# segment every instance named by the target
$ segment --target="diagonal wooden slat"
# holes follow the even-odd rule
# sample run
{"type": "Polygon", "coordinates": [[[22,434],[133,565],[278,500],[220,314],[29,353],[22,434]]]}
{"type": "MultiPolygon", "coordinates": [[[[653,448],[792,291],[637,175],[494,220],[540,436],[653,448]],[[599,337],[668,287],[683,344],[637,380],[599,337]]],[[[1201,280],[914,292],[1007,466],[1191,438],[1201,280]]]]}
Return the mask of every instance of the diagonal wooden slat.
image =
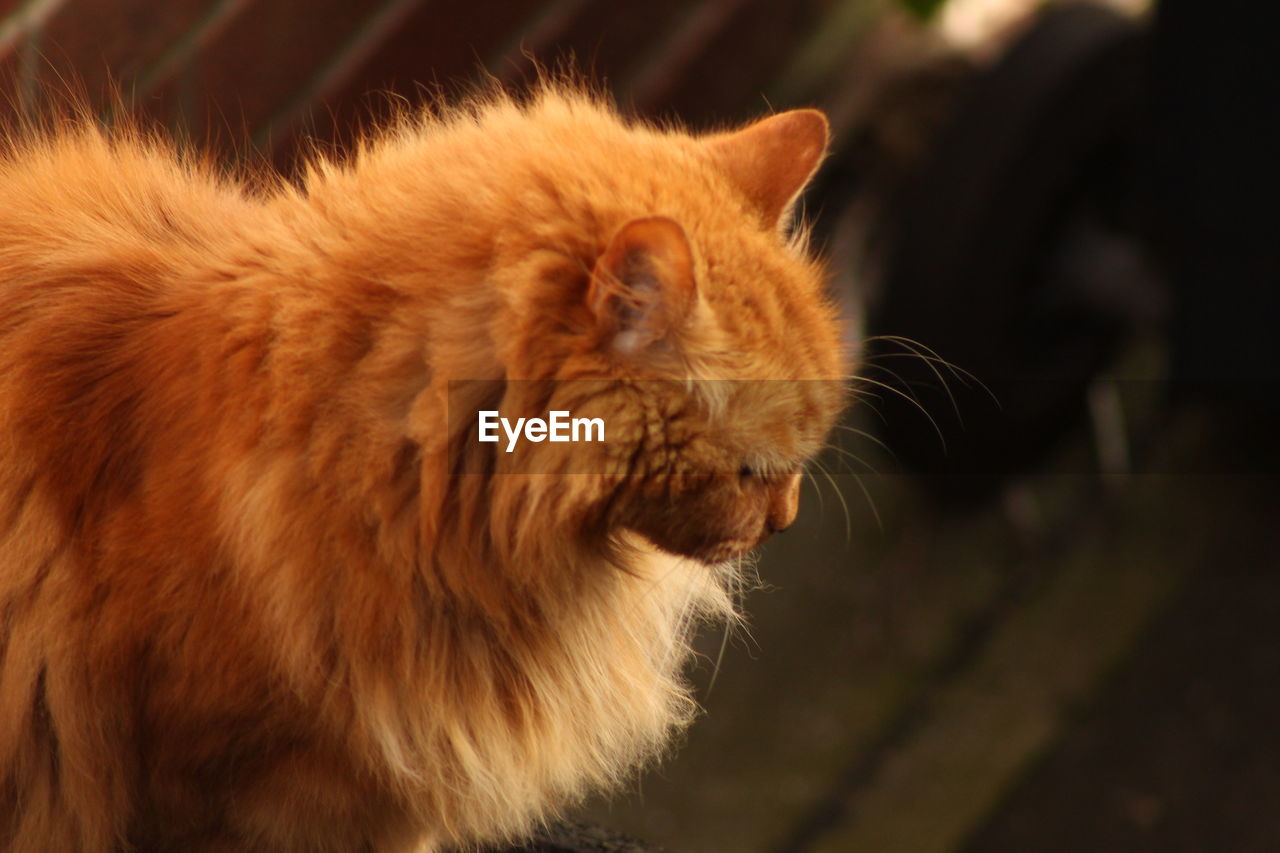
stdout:
{"type": "Polygon", "coordinates": [[[233,140],[242,147],[252,130],[276,112],[299,89],[369,15],[370,2],[332,0],[253,0],[199,41],[198,48],[188,55],[184,71],[157,82],[150,93],[147,109],[172,115],[190,137],[215,142],[233,140]]]}
{"type": "Polygon", "coordinates": [[[47,21],[65,5],[65,0],[17,0],[6,5],[0,13],[0,87],[1,97],[12,98],[12,104],[19,113],[30,114],[38,100],[39,88],[38,80],[43,29],[47,21]]]}
{"type": "Polygon", "coordinates": [[[707,0],[680,20],[675,28],[655,45],[654,49],[637,64],[630,74],[628,88],[637,102],[645,104],[654,102],[682,79],[689,64],[706,50],[709,44],[751,0],[707,0]]]}
{"type": "Polygon", "coordinates": [[[37,31],[66,4],[66,0],[17,0],[0,7],[0,58],[14,49],[18,42],[30,33],[37,31]]]}
{"type": "Polygon", "coordinates": [[[164,52],[140,70],[127,94],[133,100],[144,98],[159,85],[181,69],[193,62],[199,51],[216,38],[229,23],[255,0],[215,0],[183,31],[174,37],[164,52]]]}
{"type": "Polygon", "coordinates": [[[549,0],[535,6],[533,12],[513,29],[486,58],[484,65],[502,81],[510,82],[518,78],[518,71],[525,68],[528,56],[540,57],[548,54],[592,0],[549,0]]]}
{"type": "MultiPolygon", "coordinates": [[[[498,55],[508,46],[521,44],[525,27],[540,20],[553,28],[557,22],[539,18],[537,13],[547,6],[548,0],[506,0],[484,6],[484,14],[479,14],[460,0],[447,3],[435,2],[421,4],[343,85],[338,86],[306,117],[307,131],[342,144],[348,143],[363,125],[384,116],[388,104],[397,96],[416,104],[440,92],[465,90],[490,72],[501,72],[501,67],[483,65],[483,58],[498,55]]],[[[578,13],[575,0],[557,4],[559,15],[573,20],[578,13]]],[[[287,167],[288,144],[284,136],[276,149],[278,162],[287,167]]],[[[299,130],[299,122],[291,132],[299,130]]]]}
{"type": "Polygon", "coordinates": [[[259,147],[266,146],[274,130],[299,118],[307,109],[351,80],[360,68],[388,37],[403,25],[406,20],[424,0],[385,0],[363,19],[327,59],[319,64],[309,79],[254,131],[252,141],[259,147]]]}
{"type": "Polygon", "coordinates": [[[87,96],[92,103],[103,104],[112,99],[116,91],[128,94],[140,76],[147,76],[150,84],[185,59],[189,42],[199,43],[204,34],[238,6],[247,5],[251,0],[173,0],[161,4],[151,0],[68,0],[55,15],[49,16],[42,30],[40,85],[55,97],[68,93],[87,96]]]}

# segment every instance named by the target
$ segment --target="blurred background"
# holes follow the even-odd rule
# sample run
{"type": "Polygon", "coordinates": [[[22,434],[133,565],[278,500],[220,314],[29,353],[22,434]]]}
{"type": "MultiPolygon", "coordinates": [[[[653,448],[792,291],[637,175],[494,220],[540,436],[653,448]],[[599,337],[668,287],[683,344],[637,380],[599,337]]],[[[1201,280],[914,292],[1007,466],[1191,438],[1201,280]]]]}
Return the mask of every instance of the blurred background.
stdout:
{"type": "Polygon", "coordinates": [[[708,631],[694,676],[706,712],[671,759],[612,800],[589,803],[573,820],[613,828],[642,842],[570,828],[528,850],[669,850],[673,853],[891,851],[1280,851],[1280,281],[1280,237],[1276,223],[1280,37],[1261,2],[932,0],[0,0],[0,114],[10,120],[78,87],[108,116],[122,104],[231,159],[266,158],[289,174],[305,141],[341,146],[398,98],[414,102],[459,94],[487,77],[518,87],[539,63],[567,62],[609,90],[627,112],[714,129],[790,106],[820,106],[833,120],[834,150],[804,203],[863,359],[850,413],[811,475],[798,525],[765,549],[745,631],[708,631]]]}

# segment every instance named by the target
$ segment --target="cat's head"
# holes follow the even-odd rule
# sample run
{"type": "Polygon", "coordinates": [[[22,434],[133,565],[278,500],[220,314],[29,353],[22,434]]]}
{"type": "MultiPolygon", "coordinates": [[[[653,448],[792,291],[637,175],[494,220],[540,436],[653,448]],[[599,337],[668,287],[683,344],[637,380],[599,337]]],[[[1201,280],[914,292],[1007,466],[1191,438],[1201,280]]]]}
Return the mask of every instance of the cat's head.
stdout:
{"type": "Polygon", "coordinates": [[[607,441],[599,445],[527,445],[525,459],[573,458],[566,470],[595,475],[600,488],[592,497],[599,530],[632,530],[668,551],[712,563],[741,555],[791,523],[797,512],[802,466],[820,449],[843,404],[845,363],[837,314],[827,294],[821,268],[807,255],[802,239],[787,236],[792,208],[827,150],[828,124],[819,111],[800,110],[776,115],[736,131],[701,137],[645,130],[634,145],[618,144],[614,174],[596,183],[599,202],[592,211],[595,241],[576,259],[579,282],[559,290],[570,302],[557,305],[549,323],[527,323],[527,359],[543,357],[555,339],[564,346],[554,370],[555,389],[527,409],[553,408],[604,421],[607,441]]]}

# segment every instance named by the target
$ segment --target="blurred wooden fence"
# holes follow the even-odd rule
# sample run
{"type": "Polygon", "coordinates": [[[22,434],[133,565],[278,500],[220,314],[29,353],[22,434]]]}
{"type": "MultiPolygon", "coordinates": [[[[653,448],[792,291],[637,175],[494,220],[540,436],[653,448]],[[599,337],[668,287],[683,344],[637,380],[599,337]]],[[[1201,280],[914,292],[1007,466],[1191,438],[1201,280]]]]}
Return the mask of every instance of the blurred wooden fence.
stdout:
{"type": "Polygon", "coordinates": [[[729,121],[808,97],[848,51],[849,36],[859,31],[882,0],[644,0],[495,0],[491,2],[427,2],[423,0],[0,0],[0,88],[19,109],[29,109],[51,95],[73,88],[102,104],[117,87],[128,105],[201,141],[240,146],[247,138],[285,165],[300,133],[331,141],[377,113],[388,92],[421,100],[420,86],[454,92],[488,73],[509,84],[530,75],[533,57],[549,66],[564,61],[607,85],[627,107],[643,112],[679,115],[695,123],[729,121]]]}

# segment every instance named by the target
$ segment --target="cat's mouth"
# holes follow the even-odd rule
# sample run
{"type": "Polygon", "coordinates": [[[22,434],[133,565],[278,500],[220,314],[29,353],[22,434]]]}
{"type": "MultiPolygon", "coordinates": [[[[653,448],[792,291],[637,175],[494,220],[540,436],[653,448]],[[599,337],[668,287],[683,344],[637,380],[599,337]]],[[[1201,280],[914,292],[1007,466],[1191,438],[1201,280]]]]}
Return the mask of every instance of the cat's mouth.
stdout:
{"type": "Polygon", "coordinates": [[[791,525],[798,510],[800,477],[798,473],[784,478],[741,481],[737,478],[716,480],[711,488],[693,492],[670,503],[646,502],[624,525],[647,538],[662,550],[710,564],[742,557],[791,525]]]}
{"type": "Polygon", "coordinates": [[[700,542],[695,544],[663,541],[659,538],[649,537],[660,549],[710,565],[721,563],[746,556],[770,538],[771,533],[765,532],[760,536],[749,538],[734,538],[700,542]]]}

